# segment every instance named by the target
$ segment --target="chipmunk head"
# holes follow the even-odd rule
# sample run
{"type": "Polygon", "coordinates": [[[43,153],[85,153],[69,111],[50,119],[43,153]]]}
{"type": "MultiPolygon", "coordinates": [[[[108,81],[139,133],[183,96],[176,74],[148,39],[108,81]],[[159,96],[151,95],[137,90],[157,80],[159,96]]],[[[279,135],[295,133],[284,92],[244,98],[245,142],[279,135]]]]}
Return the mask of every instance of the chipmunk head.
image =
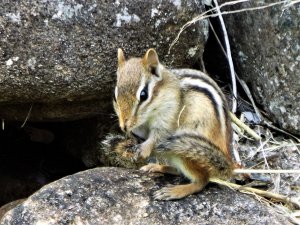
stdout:
{"type": "Polygon", "coordinates": [[[149,122],[151,111],[155,112],[155,108],[151,107],[151,103],[155,98],[158,92],[159,92],[158,87],[162,80],[162,66],[159,62],[158,55],[154,49],[149,49],[146,53],[143,58],[133,58],[126,60],[122,50],[118,48],[118,59],[117,82],[114,95],[114,108],[118,116],[120,128],[124,131],[129,132],[145,123],[149,122]]]}

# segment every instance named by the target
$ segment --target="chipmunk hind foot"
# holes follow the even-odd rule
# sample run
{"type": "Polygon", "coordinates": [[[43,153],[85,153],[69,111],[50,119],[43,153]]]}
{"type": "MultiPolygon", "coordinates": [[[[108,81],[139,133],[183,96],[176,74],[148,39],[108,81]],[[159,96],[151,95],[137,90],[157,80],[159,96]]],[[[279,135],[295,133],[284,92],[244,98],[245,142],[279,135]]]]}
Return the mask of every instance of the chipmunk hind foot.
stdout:
{"type": "Polygon", "coordinates": [[[165,187],[155,192],[154,198],[158,200],[169,200],[180,199],[188,196],[195,193],[199,192],[208,184],[210,175],[210,169],[208,165],[201,163],[197,161],[184,158],[175,158],[171,161],[179,171],[186,177],[191,180],[190,184],[181,185],[177,185],[169,187],[165,187]]]}
{"type": "Polygon", "coordinates": [[[154,198],[157,200],[171,200],[180,199],[186,197],[190,195],[201,191],[206,185],[205,183],[201,183],[195,182],[196,183],[192,183],[183,185],[176,185],[168,187],[165,187],[159,190],[154,193],[154,198]]]}

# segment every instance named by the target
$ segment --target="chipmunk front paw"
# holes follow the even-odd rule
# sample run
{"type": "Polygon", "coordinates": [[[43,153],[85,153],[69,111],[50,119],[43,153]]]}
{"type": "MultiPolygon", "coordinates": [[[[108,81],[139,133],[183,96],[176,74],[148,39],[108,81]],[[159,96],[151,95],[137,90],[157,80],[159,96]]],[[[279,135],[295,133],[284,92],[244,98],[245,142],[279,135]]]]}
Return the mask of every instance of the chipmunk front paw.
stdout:
{"type": "Polygon", "coordinates": [[[144,172],[155,173],[163,173],[162,168],[162,166],[158,164],[150,163],[146,165],[141,167],[140,170],[144,172]]]}
{"type": "Polygon", "coordinates": [[[134,156],[134,160],[137,161],[145,160],[146,159],[151,155],[152,147],[144,143],[136,146],[136,151],[134,156]]]}

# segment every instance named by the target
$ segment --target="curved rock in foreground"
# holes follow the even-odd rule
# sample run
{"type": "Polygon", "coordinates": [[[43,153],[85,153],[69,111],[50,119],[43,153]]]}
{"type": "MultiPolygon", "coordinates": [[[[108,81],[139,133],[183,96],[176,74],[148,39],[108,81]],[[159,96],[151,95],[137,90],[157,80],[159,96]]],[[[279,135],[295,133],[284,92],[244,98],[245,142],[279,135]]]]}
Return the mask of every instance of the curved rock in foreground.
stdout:
{"type": "Polygon", "coordinates": [[[66,177],[46,186],[31,196],[22,204],[7,213],[0,223],[1,225],[8,224],[87,224],[289,224],[284,218],[276,214],[271,208],[267,208],[259,202],[248,196],[229,189],[215,185],[211,185],[199,194],[191,196],[179,201],[155,201],[152,197],[153,192],[163,186],[170,183],[179,182],[179,179],[172,176],[167,176],[163,177],[157,174],[148,175],[138,171],[125,169],[104,167],[85,171],[66,177]]]}

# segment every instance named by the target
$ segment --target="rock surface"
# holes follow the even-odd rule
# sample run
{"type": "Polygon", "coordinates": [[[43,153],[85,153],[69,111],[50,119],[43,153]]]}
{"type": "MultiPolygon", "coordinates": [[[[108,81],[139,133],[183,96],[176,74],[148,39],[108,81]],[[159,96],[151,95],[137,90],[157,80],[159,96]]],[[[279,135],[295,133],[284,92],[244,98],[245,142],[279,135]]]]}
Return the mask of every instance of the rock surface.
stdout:
{"type": "Polygon", "coordinates": [[[203,192],[178,201],[155,201],[152,197],[152,193],[161,187],[171,183],[178,183],[179,179],[172,176],[167,176],[163,177],[157,174],[148,175],[135,170],[129,170],[125,169],[104,167],[85,171],[67,177],[45,186],[30,197],[23,203],[7,213],[0,222],[1,225],[12,224],[77,224],[290,224],[282,216],[278,215],[270,208],[266,207],[261,203],[246,195],[239,193],[227,188],[214,185],[209,185],[203,192]]]}
{"type": "Polygon", "coordinates": [[[24,202],[25,199],[20,199],[13,201],[6,204],[0,207],[0,222],[2,218],[6,213],[7,212],[23,202],[24,202]]]}
{"type": "MultiPolygon", "coordinates": [[[[225,21],[230,38],[238,73],[245,81],[249,83],[257,100],[271,116],[272,120],[277,123],[283,128],[288,130],[293,133],[300,135],[300,56],[299,54],[300,50],[299,40],[300,34],[300,20],[299,16],[300,12],[300,4],[296,4],[288,6],[282,4],[269,8],[224,16],[225,21]]],[[[271,1],[249,1],[242,4],[237,4],[229,9],[236,10],[242,8],[248,8],[266,5],[271,1]]]]}
{"type": "Polygon", "coordinates": [[[192,0],[182,1],[167,0],[139,1],[132,0],[120,1],[106,1],[94,0],[86,1],[54,0],[36,1],[5,1],[1,3],[0,14],[0,117],[9,120],[24,120],[28,114],[31,121],[48,120],[59,120],[76,119],[100,114],[107,111],[111,104],[111,92],[115,78],[117,48],[122,47],[128,55],[139,56],[144,54],[147,48],[155,46],[162,60],[172,66],[191,66],[200,62],[199,58],[202,54],[208,33],[208,21],[203,21],[191,27],[185,32],[168,55],[168,49],[170,44],[183,24],[204,10],[203,4],[192,0]]]}

